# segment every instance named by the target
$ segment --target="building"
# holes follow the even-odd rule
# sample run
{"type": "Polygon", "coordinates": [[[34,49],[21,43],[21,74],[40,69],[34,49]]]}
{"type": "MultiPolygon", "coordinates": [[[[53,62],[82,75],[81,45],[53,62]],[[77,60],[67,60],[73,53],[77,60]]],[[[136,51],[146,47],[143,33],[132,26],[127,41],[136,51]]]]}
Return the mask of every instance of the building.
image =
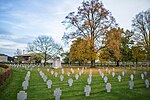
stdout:
{"type": "Polygon", "coordinates": [[[23,63],[30,63],[30,58],[34,55],[32,54],[22,54],[24,55],[19,55],[14,57],[16,62],[23,63]]]}
{"type": "Polygon", "coordinates": [[[11,62],[12,61],[12,57],[9,56],[4,54],[0,54],[0,62],[11,62]]]}

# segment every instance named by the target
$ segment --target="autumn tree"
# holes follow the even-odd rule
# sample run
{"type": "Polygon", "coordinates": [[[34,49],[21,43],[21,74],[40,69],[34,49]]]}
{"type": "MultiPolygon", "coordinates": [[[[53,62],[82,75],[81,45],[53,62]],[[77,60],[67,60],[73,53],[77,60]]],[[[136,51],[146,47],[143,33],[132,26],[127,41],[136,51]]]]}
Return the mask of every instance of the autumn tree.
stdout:
{"type": "Polygon", "coordinates": [[[132,49],[130,48],[134,45],[133,34],[135,34],[131,31],[127,30],[124,32],[123,32],[122,36],[123,34],[121,41],[122,46],[121,50],[122,58],[122,62],[125,62],[133,60],[132,59],[132,49]]]}
{"type": "Polygon", "coordinates": [[[46,65],[46,62],[49,55],[52,57],[56,57],[59,53],[60,55],[61,50],[62,50],[61,46],[56,43],[55,42],[52,37],[47,36],[43,35],[42,36],[38,36],[32,43],[28,43],[28,50],[29,52],[40,53],[44,54],[44,65],[46,65]]]}
{"type": "Polygon", "coordinates": [[[135,64],[138,65],[138,62],[144,60],[145,56],[145,50],[143,50],[143,48],[137,45],[133,46],[132,46],[131,50],[132,48],[132,57],[133,57],[132,61],[137,63],[135,64]]]}
{"type": "Polygon", "coordinates": [[[134,33],[135,39],[138,45],[143,46],[143,47],[146,51],[148,61],[149,59],[150,61],[150,7],[147,11],[143,11],[136,15],[132,22],[133,22],[132,25],[135,32],[134,33]]]}
{"type": "Polygon", "coordinates": [[[67,41],[79,38],[81,38],[85,39],[89,41],[89,46],[92,52],[90,54],[91,67],[93,67],[95,66],[95,62],[96,56],[95,56],[100,49],[104,48],[104,46],[102,43],[103,40],[107,31],[112,27],[115,27],[116,25],[115,20],[111,14],[108,10],[104,8],[103,3],[98,0],[85,0],[87,1],[83,1],[81,6],[78,7],[78,11],[75,13],[76,12],[71,12],[66,16],[64,21],[62,23],[66,25],[67,29],[67,33],[66,31],[63,37],[63,39],[67,41]]]}
{"type": "Polygon", "coordinates": [[[87,63],[87,60],[88,62],[90,58],[89,54],[91,53],[91,50],[89,46],[88,41],[80,38],[76,38],[78,39],[74,40],[71,46],[70,51],[69,58],[71,62],[79,61],[78,62],[80,66],[81,64],[82,63],[87,63]]]}
{"type": "Polygon", "coordinates": [[[111,30],[107,32],[106,42],[107,46],[107,48],[112,52],[111,55],[112,53],[115,58],[116,63],[117,61],[117,66],[119,66],[119,62],[121,58],[122,54],[121,56],[121,45],[122,47],[121,43],[122,37],[123,29],[119,28],[112,28],[111,30]]]}

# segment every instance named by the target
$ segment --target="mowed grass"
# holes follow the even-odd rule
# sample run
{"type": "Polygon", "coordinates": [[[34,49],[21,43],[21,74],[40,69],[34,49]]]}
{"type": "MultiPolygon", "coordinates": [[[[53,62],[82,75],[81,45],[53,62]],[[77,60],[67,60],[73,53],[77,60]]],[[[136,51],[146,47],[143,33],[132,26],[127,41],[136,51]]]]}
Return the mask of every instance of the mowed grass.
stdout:
{"type": "MultiPolygon", "coordinates": [[[[148,71],[148,75],[144,78],[150,80],[150,71],[146,70],[147,69],[142,70],[138,70],[134,69],[130,70],[128,67],[127,69],[121,68],[120,73],[118,72],[118,68],[115,68],[115,75],[114,79],[110,73],[110,75],[106,73],[105,68],[100,67],[101,71],[108,77],[108,82],[112,84],[112,89],[110,93],[106,92],[104,80],[103,80],[98,72],[98,68],[92,68],[93,73],[91,87],[91,92],[89,97],[85,97],[84,88],[87,84],[87,80],[91,68],[90,68],[85,69],[84,73],[80,76],[78,80],[75,80],[75,74],[77,74],[82,69],[80,66],[80,70],[77,70],[77,68],[73,68],[75,71],[75,73],[70,75],[71,76],[67,76],[67,72],[71,72],[70,68],[64,68],[65,72],[64,77],[64,81],[60,81],[61,69],[52,69],[50,68],[50,72],[47,72],[47,68],[49,68],[50,67],[44,67],[46,68],[40,67],[40,69],[47,75],[48,79],[51,79],[53,83],[51,89],[48,89],[46,84],[41,77],[38,71],[37,72],[37,67],[36,67],[32,70],[29,82],[29,86],[27,90],[26,89],[27,95],[27,100],[54,100],[54,92],[55,88],[59,88],[63,91],[62,92],[61,100],[131,100],[135,99],[140,100],[146,100],[150,99],[150,88],[146,89],[145,85],[144,80],[141,79],[141,75],[144,71],[148,71]],[[134,76],[134,89],[132,90],[129,89],[128,83],[130,79],[130,74],[133,74],[134,70],[136,73],[134,76]],[[118,75],[121,75],[122,70],[127,70],[127,72],[123,78],[122,76],[122,81],[118,83],[118,75]],[[68,86],[68,78],[72,78],[74,82],[73,81],[73,86],[71,87],[68,86]],[[53,70],[58,73],[58,77],[53,77],[55,76],[51,74],[51,70],[53,70]]],[[[22,83],[27,72],[27,70],[23,69],[13,69],[13,73],[11,78],[4,84],[6,85],[1,86],[0,96],[0,100],[16,100],[17,98],[17,93],[22,90],[23,90],[22,85],[22,83]]],[[[109,68],[111,71],[112,73],[112,68],[109,68]]]]}

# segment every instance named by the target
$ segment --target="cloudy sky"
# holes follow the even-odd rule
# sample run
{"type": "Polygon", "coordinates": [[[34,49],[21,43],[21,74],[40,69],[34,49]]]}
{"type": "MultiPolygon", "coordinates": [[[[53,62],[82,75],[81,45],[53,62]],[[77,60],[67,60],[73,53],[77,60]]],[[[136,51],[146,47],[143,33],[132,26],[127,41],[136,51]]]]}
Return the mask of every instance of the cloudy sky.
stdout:
{"type": "MultiPolygon", "coordinates": [[[[56,42],[60,44],[65,48],[69,48],[69,46],[64,46],[63,41],[62,43],[61,39],[65,31],[65,27],[63,26],[61,22],[63,21],[65,17],[68,13],[73,11],[77,11],[77,7],[81,5],[82,0],[0,0],[0,53],[6,54],[12,56],[13,56],[17,48],[22,49],[20,50],[25,50],[28,42],[32,42],[37,36],[41,35],[45,35],[52,36],[56,42]]],[[[109,10],[116,19],[116,20],[120,27],[131,30],[131,21],[135,15],[142,11],[144,11],[148,9],[150,4],[150,0],[102,0],[103,3],[105,8],[109,10]]]]}

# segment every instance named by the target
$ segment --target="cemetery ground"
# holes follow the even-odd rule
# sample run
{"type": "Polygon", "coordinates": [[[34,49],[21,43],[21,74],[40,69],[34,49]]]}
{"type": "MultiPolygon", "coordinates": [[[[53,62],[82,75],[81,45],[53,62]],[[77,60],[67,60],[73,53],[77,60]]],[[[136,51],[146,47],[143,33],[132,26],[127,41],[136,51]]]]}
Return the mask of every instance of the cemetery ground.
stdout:
{"type": "MultiPolygon", "coordinates": [[[[98,68],[84,68],[84,72],[81,76],[80,75],[78,80],[75,79],[75,75],[79,73],[82,69],[83,68],[79,67],[73,68],[75,72],[72,74],[69,67],[64,68],[64,74],[62,74],[61,69],[53,69],[49,67],[44,67],[39,67],[42,72],[47,76],[47,80],[52,80],[52,86],[51,88],[47,88],[47,84],[43,80],[40,75],[38,69],[37,65],[36,67],[32,69],[31,74],[29,81],[29,85],[27,90],[24,91],[27,93],[27,100],[53,100],[55,99],[54,95],[54,91],[56,88],[60,88],[62,90],[62,94],[60,98],[62,100],[133,100],[131,99],[138,100],[148,100],[150,97],[150,87],[146,89],[145,83],[145,79],[146,79],[150,80],[150,71],[146,69],[146,68],[142,70],[141,68],[137,70],[135,68],[135,67],[131,69],[128,67],[125,69],[124,67],[120,68],[120,72],[119,72],[117,67],[115,67],[115,75],[116,76],[112,77],[112,74],[110,74],[106,73],[106,68],[104,67],[99,67],[104,75],[108,77],[108,83],[111,83],[111,92],[107,93],[106,88],[106,83],[105,85],[104,80],[101,76],[98,71],[98,68]],[[89,77],[90,69],[92,69],[92,80],[91,85],[90,83],[91,89],[90,96],[86,97],[84,92],[84,88],[87,84],[88,86],[87,79],[89,77]],[[129,87],[130,75],[133,74],[134,76],[134,86],[132,90],[129,87]],[[69,77],[70,78],[74,79],[73,80],[73,82],[72,87],[69,87],[68,82],[69,77]],[[58,73],[58,75],[56,78],[55,76],[51,74],[51,69],[58,73]],[[148,74],[144,78],[143,80],[141,77],[141,73],[143,73],[146,71],[148,74]],[[64,75],[64,80],[60,82],[60,75],[64,75]],[[118,75],[121,75],[122,79],[121,78],[121,82],[118,82],[118,75]],[[126,70],[126,72],[124,76],[122,76],[121,72],[123,71],[126,70]],[[70,76],[67,75],[67,72],[71,72],[70,76]],[[47,70],[49,68],[49,73],[47,70]],[[134,71],[136,71],[137,72],[135,74],[134,71]]],[[[31,69],[26,69],[19,67],[21,68],[13,68],[13,70],[11,78],[6,81],[5,84],[0,87],[0,100],[16,100],[17,98],[17,94],[19,91],[23,91],[22,82],[23,82],[28,70],[30,70],[31,69]]],[[[110,71],[110,73],[112,73],[112,67],[107,67],[110,71]]]]}

